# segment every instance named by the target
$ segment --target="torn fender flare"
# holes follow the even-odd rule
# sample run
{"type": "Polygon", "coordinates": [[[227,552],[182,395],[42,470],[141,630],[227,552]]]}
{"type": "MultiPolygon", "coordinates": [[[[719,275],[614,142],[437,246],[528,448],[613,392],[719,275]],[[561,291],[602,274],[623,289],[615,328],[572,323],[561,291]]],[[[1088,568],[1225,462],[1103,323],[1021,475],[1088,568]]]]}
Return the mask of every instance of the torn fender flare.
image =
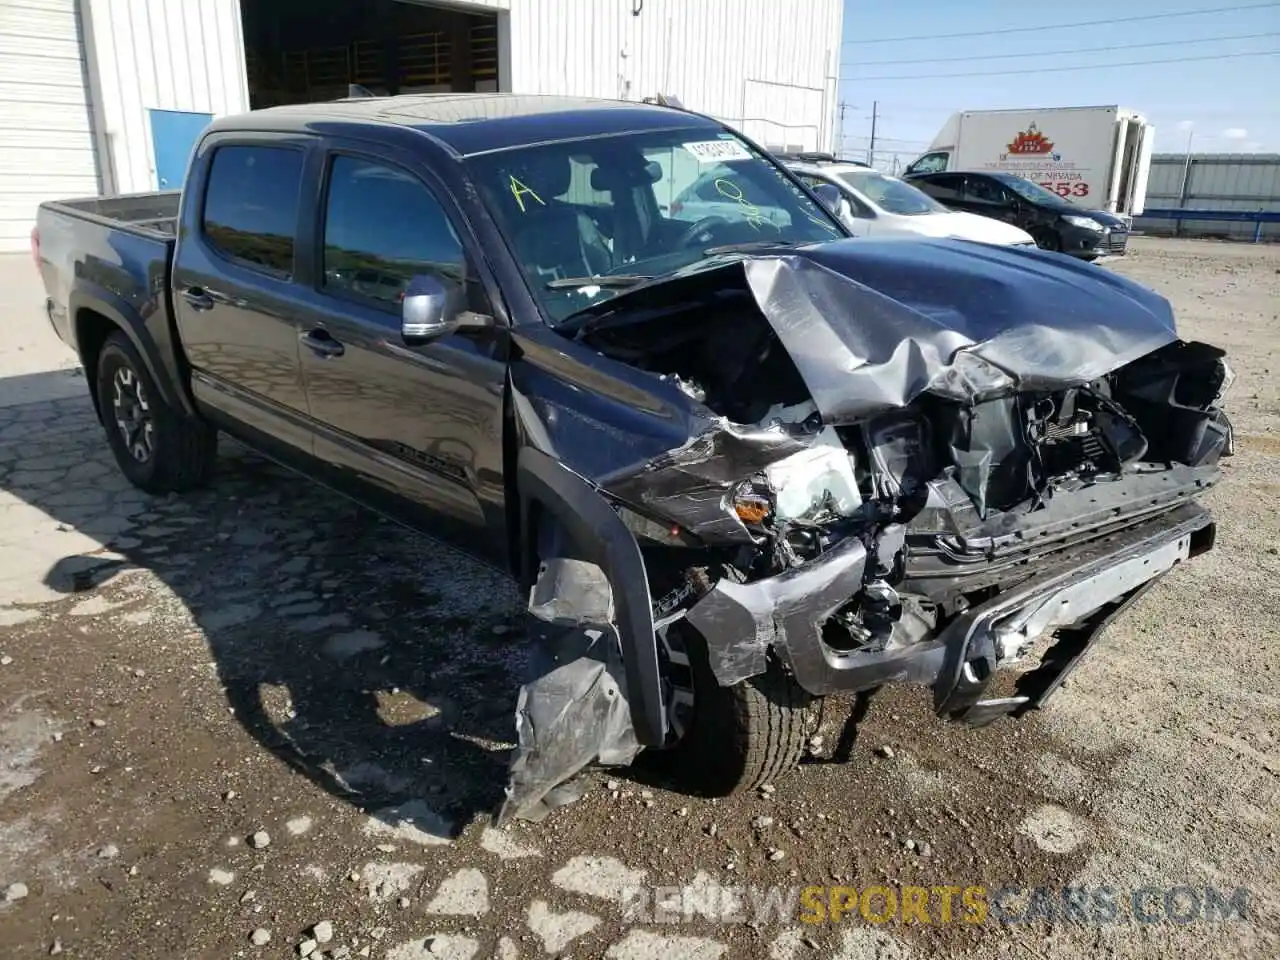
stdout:
{"type": "Polygon", "coordinates": [[[645,566],[637,541],[614,510],[589,482],[550,456],[531,447],[523,447],[518,456],[517,481],[521,505],[521,543],[531,543],[537,532],[529,528],[535,502],[560,523],[577,558],[599,565],[613,590],[617,629],[624,661],[627,698],[638,742],[644,746],[661,746],[666,740],[666,722],[651,601],[645,566]]]}

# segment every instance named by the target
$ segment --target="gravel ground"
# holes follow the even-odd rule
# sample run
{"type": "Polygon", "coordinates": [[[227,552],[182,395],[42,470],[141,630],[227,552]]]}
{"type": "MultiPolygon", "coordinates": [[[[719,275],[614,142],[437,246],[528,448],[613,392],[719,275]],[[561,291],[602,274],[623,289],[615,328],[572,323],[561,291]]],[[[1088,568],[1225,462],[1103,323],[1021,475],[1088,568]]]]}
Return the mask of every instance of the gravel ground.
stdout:
{"type": "MultiPolygon", "coordinates": [[[[594,775],[585,799],[539,823],[496,832],[486,825],[503,780],[521,652],[516,597],[500,576],[321,492],[240,450],[227,451],[214,488],[191,497],[154,499],[127,487],[113,466],[85,394],[68,391],[68,363],[47,345],[0,357],[0,954],[6,957],[207,957],[366,956],[390,958],[838,958],[1280,956],[1280,742],[1280,589],[1280,248],[1136,239],[1130,257],[1105,266],[1143,281],[1173,299],[1185,335],[1226,346],[1240,377],[1228,404],[1239,448],[1209,500],[1219,519],[1218,549],[1171,574],[1116,625],[1043,714],[970,733],[938,722],[920,690],[898,689],[873,699],[849,766],[813,761],[771,790],[719,802],[670,793],[646,766],[594,775]],[[813,886],[1048,888],[1004,901],[1016,922],[966,923],[929,905],[929,922],[869,923],[854,910],[838,923],[803,925],[793,889],[813,886]],[[704,909],[678,924],[627,912],[622,891],[643,885],[671,886],[704,909]],[[788,917],[728,910],[727,888],[781,889],[788,917]],[[1212,919],[1206,888],[1230,894],[1247,887],[1247,918],[1212,919]],[[1064,915],[1061,887],[1084,888],[1090,910],[1064,915]],[[1120,909],[1109,923],[1097,907],[1102,886],[1113,889],[1120,909]],[[1147,915],[1132,916],[1130,893],[1143,888],[1147,915]]],[[[27,260],[0,261],[11,322],[42,323],[13,291],[39,302],[27,260]]],[[[820,735],[833,744],[849,704],[829,701],[820,735]]]]}

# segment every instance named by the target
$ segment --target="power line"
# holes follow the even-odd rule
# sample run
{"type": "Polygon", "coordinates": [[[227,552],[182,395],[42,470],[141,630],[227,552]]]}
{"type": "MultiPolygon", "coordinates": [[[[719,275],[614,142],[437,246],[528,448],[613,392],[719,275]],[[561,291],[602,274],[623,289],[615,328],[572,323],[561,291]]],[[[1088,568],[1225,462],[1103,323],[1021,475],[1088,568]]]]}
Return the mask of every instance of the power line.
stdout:
{"type": "Polygon", "coordinates": [[[960,38],[1034,32],[1045,30],[1059,31],[1074,28],[1149,21],[1183,17],[1280,7],[1280,2],[1264,3],[1125,17],[1063,24],[979,30],[954,33],[903,36],[883,38],[861,39],[844,41],[842,45],[863,45],[873,43],[903,42],[923,40],[960,38]]]}
{"type": "Polygon", "coordinates": [[[1280,32],[1267,32],[1196,39],[1189,39],[1102,46],[1033,52],[924,58],[918,59],[842,62],[840,66],[859,66],[906,65],[951,62],[978,61],[1069,55],[1146,48],[1277,37],[1280,32]]]}
{"type": "MultiPolygon", "coordinates": [[[[930,141],[890,137],[885,137],[877,134],[874,141],[871,145],[874,149],[875,144],[884,143],[898,143],[910,145],[928,145],[930,141]]],[[[843,139],[850,140],[869,140],[870,138],[866,135],[849,134],[843,139]]]]}
{"type": "Polygon", "coordinates": [[[1089,71],[1124,67],[1183,63],[1278,55],[1280,50],[1254,52],[1115,62],[1072,66],[1050,67],[1029,67],[1020,69],[931,74],[863,76],[850,77],[841,79],[854,82],[915,80],[1008,75],[1054,72],[1089,71]]]}

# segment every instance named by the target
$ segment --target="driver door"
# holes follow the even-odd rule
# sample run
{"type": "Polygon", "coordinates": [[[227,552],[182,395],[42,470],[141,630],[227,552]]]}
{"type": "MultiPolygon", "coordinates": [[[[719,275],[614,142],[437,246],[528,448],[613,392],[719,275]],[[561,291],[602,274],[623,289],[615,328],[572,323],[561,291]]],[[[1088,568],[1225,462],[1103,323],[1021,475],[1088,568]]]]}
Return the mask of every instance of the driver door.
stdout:
{"type": "Polygon", "coordinates": [[[998,181],[988,177],[973,175],[965,175],[964,198],[969,210],[980,215],[1014,224],[1019,222],[1019,204],[1014,193],[998,181]]]}
{"type": "Polygon", "coordinates": [[[501,513],[503,403],[507,333],[504,327],[460,331],[419,346],[407,346],[401,336],[401,300],[411,278],[425,274],[464,288],[470,310],[493,315],[460,227],[462,215],[411,166],[335,147],[327,154],[316,241],[317,268],[301,338],[301,365],[316,436],[316,457],[333,471],[332,483],[407,523],[425,526],[474,550],[497,545],[484,529],[501,513]]]}

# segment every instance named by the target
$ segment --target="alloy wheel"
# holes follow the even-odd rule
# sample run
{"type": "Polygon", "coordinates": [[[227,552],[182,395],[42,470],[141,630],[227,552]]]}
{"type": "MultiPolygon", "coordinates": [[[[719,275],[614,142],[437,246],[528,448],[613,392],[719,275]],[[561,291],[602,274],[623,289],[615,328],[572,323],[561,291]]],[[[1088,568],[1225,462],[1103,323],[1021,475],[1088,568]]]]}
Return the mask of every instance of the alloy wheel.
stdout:
{"type": "Polygon", "coordinates": [[[142,381],[129,366],[120,366],[113,376],[113,415],[128,453],[139,463],[148,463],[154,452],[154,428],[150,405],[142,381]]]}

